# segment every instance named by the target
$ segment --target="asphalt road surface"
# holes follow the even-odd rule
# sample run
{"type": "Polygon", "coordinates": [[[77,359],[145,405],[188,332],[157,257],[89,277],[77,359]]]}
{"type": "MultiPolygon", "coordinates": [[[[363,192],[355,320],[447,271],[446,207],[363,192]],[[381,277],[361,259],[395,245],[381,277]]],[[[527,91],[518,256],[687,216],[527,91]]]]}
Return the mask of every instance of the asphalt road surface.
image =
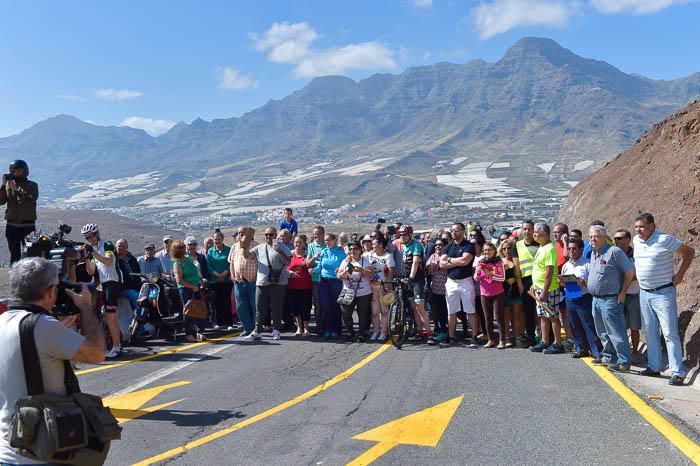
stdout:
{"type": "MultiPolygon", "coordinates": [[[[470,349],[462,347],[439,348],[424,345],[408,346],[399,351],[390,346],[368,343],[329,342],[285,335],[281,341],[272,341],[268,335],[258,343],[231,337],[193,347],[184,343],[150,349],[176,352],[105,369],[84,367],[78,376],[84,391],[102,395],[124,427],[121,441],[114,442],[107,463],[113,465],[141,464],[342,465],[359,458],[355,464],[428,464],[580,464],[671,465],[692,463],[583,363],[566,355],[543,355],[520,349],[470,349]],[[366,432],[365,439],[352,439],[366,432]]],[[[136,348],[132,358],[149,350],[136,348]]]]}

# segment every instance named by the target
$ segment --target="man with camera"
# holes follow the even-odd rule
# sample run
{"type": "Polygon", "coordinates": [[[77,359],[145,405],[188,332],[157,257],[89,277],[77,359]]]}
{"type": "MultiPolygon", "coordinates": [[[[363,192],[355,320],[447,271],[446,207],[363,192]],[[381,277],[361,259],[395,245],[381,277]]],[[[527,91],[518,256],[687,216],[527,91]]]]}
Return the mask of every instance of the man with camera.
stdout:
{"type": "Polygon", "coordinates": [[[32,313],[40,315],[34,327],[34,339],[39,360],[43,379],[44,393],[65,397],[67,391],[64,383],[65,361],[71,360],[93,364],[103,362],[105,354],[104,336],[91,304],[91,295],[85,283],[79,293],[67,289],[63,291],[79,310],[84,337],[69,328],[76,316],[59,317],[60,321],[52,314],[59,294],[59,269],[53,262],[42,258],[24,258],[13,265],[9,272],[11,297],[13,301],[6,312],[0,315],[0,352],[3,356],[0,360],[0,464],[37,464],[39,463],[19,454],[9,443],[9,425],[18,399],[26,398],[29,393],[25,380],[22,348],[20,344],[20,322],[32,313]]]}
{"type": "Polygon", "coordinates": [[[5,215],[6,223],[6,236],[11,257],[10,260],[11,264],[21,259],[21,250],[25,237],[35,230],[37,200],[39,195],[37,183],[28,180],[29,169],[28,164],[22,160],[14,160],[9,167],[9,173],[3,175],[0,191],[0,205],[7,204],[5,215]]]}

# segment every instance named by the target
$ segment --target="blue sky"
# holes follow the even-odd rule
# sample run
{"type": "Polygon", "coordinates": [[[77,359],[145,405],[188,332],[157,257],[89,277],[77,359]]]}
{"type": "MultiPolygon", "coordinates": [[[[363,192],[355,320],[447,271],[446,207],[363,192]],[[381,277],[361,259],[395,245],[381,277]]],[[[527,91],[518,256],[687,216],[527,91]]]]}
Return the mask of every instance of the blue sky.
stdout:
{"type": "Polygon", "coordinates": [[[700,2],[685,0],[483,0],[265,1],[64,1],[0,1],[0,137],[15,134],[45,118],[64,113],[101,125],[130,125],[157,134],[176,122],[239,116],[273,99],[281,98],[302,87],[315,75],[342,74],[359,80],[377,72],[399,73],[408,67],[446,61],[461,63],[476,59],[495,61],[522,36],[549,37],[582,56],[604,60],[627,72],[637,73],[656,79],[674,79],[700,71],[700,49],[697,45],[697,21],[700,16],[700,2]]]}

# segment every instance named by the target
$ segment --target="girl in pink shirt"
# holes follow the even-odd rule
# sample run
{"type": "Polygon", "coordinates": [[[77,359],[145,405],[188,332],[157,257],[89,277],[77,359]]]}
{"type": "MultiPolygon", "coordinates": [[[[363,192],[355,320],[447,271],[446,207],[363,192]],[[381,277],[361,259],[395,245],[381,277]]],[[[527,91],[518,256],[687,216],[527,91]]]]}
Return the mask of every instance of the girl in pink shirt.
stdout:
{"type": "Polygon", "coordinates": [[[498,349],[504,349],[508,339],[505,323],[504,308],[504,289],[505,273],[503,263],[497,253],[496,247],[492,243],[488,242],[483,245],[483,256],[477,261],[474,278],[480,285],[482,307],[485,319],[488,341],[485,347],[490,348],[496,347],[495,338],[493,330],[493,320],[495,314],[498,326],[499,340],[498,349]]]}

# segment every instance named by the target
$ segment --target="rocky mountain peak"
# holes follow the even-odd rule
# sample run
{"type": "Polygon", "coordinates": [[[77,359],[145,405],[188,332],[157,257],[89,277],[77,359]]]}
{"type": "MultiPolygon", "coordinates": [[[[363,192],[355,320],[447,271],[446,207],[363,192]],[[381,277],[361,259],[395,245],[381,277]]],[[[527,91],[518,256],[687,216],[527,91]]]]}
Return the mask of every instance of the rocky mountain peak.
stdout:
{"type": "Polygon", "coordinates": [[[512,46],[507,51],[498,63],[502,64],[515,62],[519,62],[543,59],[555,65],[560,66],[567,64],[573,64],[585,60],[559,44],[555,41],[547,38],[526,37],[521,39],[512,46]]]}

